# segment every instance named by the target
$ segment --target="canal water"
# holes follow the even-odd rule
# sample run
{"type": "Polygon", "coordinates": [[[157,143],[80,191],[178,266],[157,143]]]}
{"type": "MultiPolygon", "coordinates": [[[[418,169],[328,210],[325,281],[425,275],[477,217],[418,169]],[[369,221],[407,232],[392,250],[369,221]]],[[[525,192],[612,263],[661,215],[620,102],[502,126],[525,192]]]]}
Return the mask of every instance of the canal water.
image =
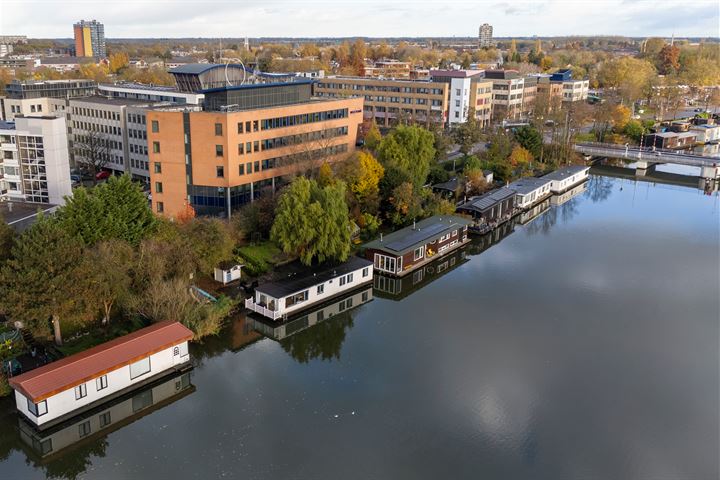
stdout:
{"type": "Polygon", "coordinates": [[[312,328],[306,318],[281,331],[238,317],[223,335],[193,349],[196,367],[189,376],[169,380],[115,404],[106,418],[81,420],[45,438],[23,427],[9,401],[0,402],[0,479],[66,478],[119,479],[133,478],[352,479],[698,479],[718,479],[720,200],[695,189],[592,175],[585,188],[509,225],[400,282],[382,278],[352,302],[345,301],[312,328]]]}

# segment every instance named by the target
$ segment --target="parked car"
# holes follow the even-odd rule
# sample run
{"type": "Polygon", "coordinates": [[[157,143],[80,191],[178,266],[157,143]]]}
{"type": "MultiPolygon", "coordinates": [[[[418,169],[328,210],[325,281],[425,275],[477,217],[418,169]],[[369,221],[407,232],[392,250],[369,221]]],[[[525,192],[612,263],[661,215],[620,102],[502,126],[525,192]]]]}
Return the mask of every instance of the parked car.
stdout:
{"type": "Polygon", "coordinates": [[[70,177],[72,186],[80,186],[82,183],[82,178],[80,175],[76,174],[71,174],[70,177]]]}
{"type": "Polygon", "coordinates": [[[96,180],[103,180],[108,178],[111,176],[111,172],[108,170],[102,170],[95,175],[96,180]]]}

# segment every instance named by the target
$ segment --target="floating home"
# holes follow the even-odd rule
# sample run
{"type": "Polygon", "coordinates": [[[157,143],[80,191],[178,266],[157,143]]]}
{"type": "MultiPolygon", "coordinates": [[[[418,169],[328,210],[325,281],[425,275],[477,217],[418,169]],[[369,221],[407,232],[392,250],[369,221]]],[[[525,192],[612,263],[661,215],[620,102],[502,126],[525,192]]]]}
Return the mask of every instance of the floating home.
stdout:
{"type": "Polygon", "coordinates": [[[365,254],[367,259],[372,260],[374,266],[377,271],[396,276],[402,276],[432,261],[439,256],[444,255],[469,242],[467,233],[470,220],[456,216],[433,216],[380,238],[364,245],[365,254]]]}
{"type": "Polygon", "coordinates": [[[94,409],[44,431],[38,431],[21,418],[18,421],[20,437],[35,457],[39,457],[41,463],[53,461],[58,453],[63,452],[85,442],[107,435],[192,393],[195,389],[190,380],[190,372],[174,374],[135,390],[112,401],[106,402],[94,409]]]}
{"type": "Polygon", "coordinates": [[[590,167],[586,166],[570,166],[566,167],[563,167],[541,177],[542,180],[551,180],[550,191],[554,194],[560,194],[587,180],[590,167]]]}
{"type": "Polygon", "coordinates": [[[522,178],[511,183],[506,187],[515,192],[515,205],[519,208],[526,209],[539,202],[552,194],[551,187],[553,181],[549,179],[527,177],[529,178],[522,178]]]}
{"type": "Polygon", "coordinates": [[[248,317],[254,330],[263,335],[278,341],[282,340],[331,319],[336,316],[347,312],[359,306],[369,302],[373,299],[373,286],[367,283],[366,286],[336,297],[318,307],[303,311],[282,321],[272,321],[264,317],[252,315],[248,317]]]}
{"type": "Polygon", "coordinates": [[[51,427],[118,397],[172,373],[189,368],[188,341],[193,338],[193,332],[178,322],[167,321],[158,323],[76,354],[72,355],[9,379],[10,386],[15,390],[16,407],[31,424],[40,430],[51,427]]]}
{"type": "Polygon", "coordinates": [[[246,308],[273,320],[287,317],[312,306],[359,287],[372,281],[373,273],[373,263],[360,257],[351,257],[347,262],[332,266],[322,266],[307,269],[300,274],[293,276],[281,281],[271,282],[261,285],[256,288],[254,297],[246,299],[245,304],[246,308]]]}
{"type": "Polygon", "coordinates": [[[457,207],[457,212],[469,215],[473,218],[473,223],[470,227],[471,231],[478,233],[485,233],[499,224],[511,218],[515,212],[515,200],[516,192],[506,187],[505,187],[474,197],[457,207]]]}

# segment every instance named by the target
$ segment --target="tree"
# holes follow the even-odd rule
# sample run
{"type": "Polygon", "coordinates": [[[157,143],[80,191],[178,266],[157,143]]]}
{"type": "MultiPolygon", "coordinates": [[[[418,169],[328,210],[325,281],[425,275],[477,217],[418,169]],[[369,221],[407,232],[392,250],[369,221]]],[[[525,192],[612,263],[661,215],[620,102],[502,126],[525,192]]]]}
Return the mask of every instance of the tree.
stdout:
{"type": "Polygon", "coordinates": [[[53,219],[39,215],[37,222],[30,228],[22,233],[11,249],[11,257],[0,270],[0,309],[12,319],[22,321],[27,329],[37,336],[48,336],[50,329],[50,318],[55,326],[57,344],[62,342],[60,322],[83,322],[91,319],[85,302],[87,282],[82,272],[83,246],[81,240],[70,235],[53,219]]]}
{"type": "Polygon", "coordinates": [[[614,91],[620,96],[622,100],[632,102],[642,97],[643,93],[648,89],[651,81],[655,78],[656,74],[654,66],[648,61],[625,56],[626,57],[615,58],[602,63],[598,71],[598,80],[601,86],[605,87],[614,91]]]}
{"type": "Polygon", "coordinates": [[[478,168],[473,168],[465,172],[466,179],[465,180],[465,193],[470,196],[479,195],[483,193],[489,187],[485,179],[482,169],[478,168]]]}
{"type": "Polygon", "coordinates": [[[541,134],[534,126],[526,125],[515,130],[514,135],[515,140],[525,149],[527,150],[536,158],[540,157],[543,141],[541,134]]]}
{"type": "Polygon", "coordinates": [[[625,124],[623,132],[626,136],[633,140],[635,143],[639,143],[641,141],[642,137],[645,132],[645,128],[639,120],[630,120],[625,124]]]}
{"type": "Polygon", "coordinates": [[[109,68],[111,73],[118,73],[125,68],[129,67],[129,57],[127,53],[122,52],[116,53],[109,56],[109,68]]]}
{"type": "Polygon", "coordinates": [[[97,186],[97,181],[96,174],[107,164],[110,159],[110,142],[108,136],[97,130],[90,130],[80,134],[76,134],[73,141],[73,152],[75,160],[88,166],[92,172],[93,182],[97,186]]]}
{"type": "Polygon", "coordinates": [[[513,149],[510,155],[509,160],[511,166],[517,170],[521,172],[527,171],[530,167],[533,157],[531,153],[523,147],[516,145],[513,149]]]}
{"type": "Polygon", "coordinates": [[[641,49],[642,55],[644,58],[648,58],[655,59],[662,49],[666,44],[664,39],[656,37],[652,37],[645,40],[641,49]]]}
{"type": "Polygon", "coordinates": [[[132,247],[126,242],[119,240],[107,240],[97,244],[87,252],[86,263],[86,273],[90,286],[89,293],[103,306],[103,323],[109,323],[113,306],[126,300],[130,294],[132,279],[131,274],[134,261],[134,253],[132,247]]]}
{"type": "Polygon", "coordinates": [[[364,145],[369,149],[374,151],[379,145],[382,139],[382,136],[376,123],[374,119],[373,119],[367,132],[364,138],[364,145]]]}
{"type": "Polygon", "coordinates": [[[459,151],[466,156],[470,153],[473,147],[481,138],[481,131],[475,116],[475,110],[471,107],[468,112],[468,116],[466,121],[455,128],[453,132],[454,141],[460,146],[459,151]]]}
{"type": "Polygon", "coordinates": [[[515,57],[518,55],[516,43],[515,39],[512,39],[508,50],[507,59],[505,59],[509,62],[511,62],[515,61],[515,57]]]}
{"type": "Polygon", "coordinates": [[[210,218],[195,218],[182,227],[182,231],[186,236],[189,241],[196,258],[200,271],[210,276],[213,271],[222,261],[231,259],[235,245],[235,242],[230,234],[226,223],[218,219],[210,218]]]}
{"type": "Polygon", "coordinates": [[[623,105],[616,105],[611,111],[611,116],[613,127],[616,132],[622,131],[630,119],[631,113],[629,108],[623,105]]]}
{"type": "Polygon", "coordinates": [[[367,55],[367,47],[365,43],[362,39],[357,39],[353,44],[351,48],[350,55],[350,63],[355,69],[357,74],[361,74],[364,68],[364,62],[367,55]]]}
{"type": "Polygon", "coordinates": [[[379,184],[384,174],[385,170],[378,160],[370,153],[361,151],[357,153],[347,160],[341,167],[341,177],[346,183],[349,190],[356,198],[360,207],[363,212],[375,213],[377,207],[377,203],[379,191],[379,184]]]}
{"type": "Polygon", "coordinates": [[[334,182],[334,176],[332,170],[330,166],[326,161],[319,167],[317,178],[318,184],[322,187],[328,186],[334,182]]]}
{"type": "Polygon", "coordinates": [[[405,126],[401,125],[384,137],[378,148],[378,158],[386,169],[395,168],[408,173],[414,185],[419,186],[423,185],[427,177],[431,162],[435,155],[433,135],[427,130],[417,126],[405,126]]]}
{"type": "Polygon", "coordinates": [[[75,190],[74,194],[58,212],[57,216],[60,224],[70,235],[78,237],[87,245],[92,245],[102,240],[117,239],[136,245],[156,228],[156,220],[139,185],[132,182],[127,174],[119,177],[112,176],[103,184],[89,191],[82,187],[75,190]]]}
{"type": "MultiPolygon", "coordinates": [[[[270,232],[275,216],[275,210],[278,197],[275,195],[264,195],[243,207],[239,215],[234,216],[237,228],[240,232],[240,235],[248,236],[253,234],[265,239],[269,238],[270,232]]],[[[252,236],[249,239],[254,240],[252,236]]]]}
{"type": "Polygon", "coordinates": [[[665,75],[677,73],[680,67],[679,61],[680,55],[680,50],[677,46],[665,45],[658,54],[658,62],[657,66],[660,73],[665,75]]]}
{"type": "Polygon", "coordinates": [[[296,177],[281,195],[276,212],[276,217],[271,230],[271,239],[277,243],[285,253],[296,254],[304,264],[310,265],[315,258],[321,263],[329,259],[345,261],[350,253],[350,223],[348,217],[348,208],[345,199],[345,184],[339,181],[321,188],[316,181],[302,177],[296,177]]]}
{"type": "Polygon", "coordinates": [[[1,212],[0,214],[0,262],[4,261],[10,258],[10,253],[15,241],[15,232],[12,227],[6,223],[1,212]]]}
{"type": "Polygon", "coordinates": [[[403,225],[416,218],[422,216],[422,208],[419,197],[416,193],[413,183],[408,182],[404,182],[394,189],[389,200],[393,207],[390,217],[393,224],[398,226],[403,225]]]}

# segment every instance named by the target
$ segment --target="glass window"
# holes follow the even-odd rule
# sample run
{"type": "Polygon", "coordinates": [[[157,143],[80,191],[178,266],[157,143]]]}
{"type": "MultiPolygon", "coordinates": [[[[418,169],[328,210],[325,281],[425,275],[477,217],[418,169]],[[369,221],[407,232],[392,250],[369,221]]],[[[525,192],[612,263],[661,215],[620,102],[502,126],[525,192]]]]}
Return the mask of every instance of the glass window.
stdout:
{"type": "Polygon", "coordinates": [[[158,141],[154,141],[153,144],[153,153],[160,153],[160,144],[158,141]]]}
{"type": "Polygon", "coordinates": [[[156,120],[152,120],[151,124],[151,128],[153,133],[158,133],[159,131],[159,122],[156,120]]]}
{"type": "Polygon", "coordinates": [[[245,171],[244,164],[240,164],[239,167],[239,175],[244,175],[245,171]]]}
{"type": "Polygon", "coordinates": [[[221,145],[216,145],[216,156],[221,157],[223,156],[223,146],[221,145]]]}
{"type": "Polygon", "coordinates": [[[324,293],[324,284],[322,284],[317,286],[317,294],[320,295],[324,293]]]}
{"type": "Polygon", "coordinates": [[[243,124],[242,122],[238,122],[237,127],[237,132],[238,134],[242,134],[243,132],[243,124]]]}
{"type": "Polygon", "coordinates": [[[244,145],[245,144],[242,143],[238,144],[238,153],[239,155],[243,155],[244,153],[244,145]]]}
{"type": "Polygon", "coordinates": [[[108,384],[107,378],[107,374],[102,376],[96,379],[96,387],[98,391],[107,388],[108,384]]]}
{"type": "Polygon", "coordinates": [[[99,424],[101,428],[103,428],[107,426],[111,423],[111,415],[109,411],[108,411],[99,415],[99,424]]]}
{"type": "Polygon", "coordinates": [[[369,267],[367,267],[362,270],[362,277],[367,277],[369,274],[369,267]]]}
{"type": "Polygon", "coordinates": [[[247,162],[246,165],[246,170],[247,174],[251,174],[252,172],[252,162],[247,162]]]}
{"type": "Polygon", "coordinates": [[[216,177],[221,178],[225,177],[224,176],[224,167],[222,166],[216,166],[216,177]]]}
{"type": "Polygon", "coordinates": [[[164,203],[162,202],[157,202],[156,205],[156,209],[158,213],[160,213],[164,212],[164,203]]]}
{"type": "Polygon", "coordinates": [[[257,132],[259,128],[259,122],[258,120],[254,120],[253,123],[253,132],[257,132]]]}
{"type": "Polygon", "coordinates": [[[162,193],[163,191],[163,187],[162,182],[155,182],[155,192],[158,193],[162,193]]]}
{"type": "Polygon", "coordinates": [[[90,421],[88,420],[78,425],[79,433],[79,437],[82,438],[90,434],[91,430],[90,421]]]}
{"type": "Polygon", "coordinates": [[[417,260],[423,258],[424,254],[424,246],[423,246],[414,250],[414,260],[417,260]]]}
{"type": "Polygon", "coordinates": [[[158,173],[156,174],[162,173],[162,169],[161,164],[160,162],[154,162],[154,173],[158,173]]]}
{"type": "Polygon", "coordinates": [[[220,123],[215,123],[215,135],[218,136],[222,136],[222,124],[220,123]]]}
{"type": "Polygon", "coordinates": [[[245,129],[248,134],[251,130],[251,123],[250,121],[246,121],[245,124],[245,129]]]}
{"type": "Polygon", "coordinates": [[[150,362],[150,356],[134,363],[130,365],[130,376],[131,380],[141,376],[150,372],[151,367],[150,362]]]}
{"type": "Polygon", "coordinates": [[[47,402],[44,400],[36,404],[31,402],[28,398],[27,402],[27,406],[30,413],[37,417],[41,416],[47,413],[47,402]]]}
{"type": "Polygon", "coordinates": [[[78,400],[87,396],[87,389],[86,384],[82,384],[75,387],[75,396],[76,400],[78,400]]]}

